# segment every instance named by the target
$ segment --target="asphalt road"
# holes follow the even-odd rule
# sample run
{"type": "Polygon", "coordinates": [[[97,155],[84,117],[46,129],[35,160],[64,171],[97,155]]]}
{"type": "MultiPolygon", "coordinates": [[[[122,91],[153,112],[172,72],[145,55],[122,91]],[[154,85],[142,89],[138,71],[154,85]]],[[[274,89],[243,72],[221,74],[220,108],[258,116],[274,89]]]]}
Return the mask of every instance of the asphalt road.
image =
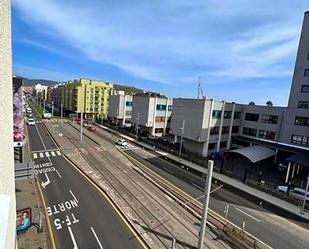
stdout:
{"type": "Polygon", "coordinates": [[[35,173],[37,174],[39,181],[45,187],[41,187],[47,207],[47,211],[51,224],[54,240],[57,248],[79,248],[96,249],[143,248],[140,243],[120,217],[105,197],[62,156],[57,154],[57,148],[40,122],[33,126],[28,126],[28,131],[31,151],[37,151],[34,159],[35,165],[35,173]]]}
{"type": "MultiPolygon", "coordinates": [[[[274,248],[285,249],[300,249],[309,248],[309,235],[308,224],[301,224],[281,217],[251,202],[240,195],[226,190],[224,187],[211,194],[210,208],[225,217],[224,211],[226,204],[229,203],[228,219],[234,223],[241,227],[244,221],[246,230],[258,238],[274,248]]],[[[195,198],[199,198],[202,203],[203,199],[199,197],[203,196],[204,183],[201,178],[158,156],[144,152],[138,149],[125,149],[123,151],[143,164],[162,176],[167,180],[183,190],[195,198]]],[[[110,137],[105,137],[105,140],[112,143],[118,139],[114,136],[112,141],[110,137]]],[[[99,129],[97,135],[102,132],[99,129]]],[[[104,138],[103,133],[99,137],[104,138]]]]}

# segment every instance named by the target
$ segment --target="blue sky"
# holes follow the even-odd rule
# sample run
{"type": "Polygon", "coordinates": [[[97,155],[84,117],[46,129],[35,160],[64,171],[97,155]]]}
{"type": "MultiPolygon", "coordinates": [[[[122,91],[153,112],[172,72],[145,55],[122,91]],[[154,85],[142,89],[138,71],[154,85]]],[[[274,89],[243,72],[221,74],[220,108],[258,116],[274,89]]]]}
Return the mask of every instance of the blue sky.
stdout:
{"type": "Polygon", "coordinates": [[[13,54],[13,69],[15,74],[31,78],[39,78],[63,81],[83,77],[92,78],[130,85],[162,93],[170,97],[196,97],[198,80],[200,76],[205,96],[209,98],[246,103],[253,99],[257,104],[263,104],[270,99],[276,105],[286,105],[288,97],[304,12],[309,9],[309,1],[305,0],[196,0],[192,1],[182,0],[161,0],[145,1],[129,0],[125,1],[101,0],[12,0],[13,54]]]}

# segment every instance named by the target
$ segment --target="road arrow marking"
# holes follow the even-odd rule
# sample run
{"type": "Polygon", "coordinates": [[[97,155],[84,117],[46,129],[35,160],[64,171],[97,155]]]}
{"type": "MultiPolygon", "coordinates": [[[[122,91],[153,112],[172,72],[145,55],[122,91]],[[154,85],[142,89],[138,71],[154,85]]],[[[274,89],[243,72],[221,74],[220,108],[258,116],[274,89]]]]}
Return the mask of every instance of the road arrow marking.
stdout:
{"type": "Polygon", "coordinates": [[[41,185],[45,190],[45,188],[50,182],[50,180],[47,174],[45,172],[45,174],[47,181],[45,182],[42,181],[41,185]]]}

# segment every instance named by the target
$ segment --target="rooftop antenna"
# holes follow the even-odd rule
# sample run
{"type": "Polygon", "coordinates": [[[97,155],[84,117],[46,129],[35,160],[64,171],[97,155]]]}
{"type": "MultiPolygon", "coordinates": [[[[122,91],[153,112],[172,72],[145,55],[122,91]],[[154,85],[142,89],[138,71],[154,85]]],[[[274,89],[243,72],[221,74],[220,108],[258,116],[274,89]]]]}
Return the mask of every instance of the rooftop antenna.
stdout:
{"type": "Polygon", "coordinates": [[[197,99],[200,99],[201,96],[201,99],[206,99],[206,96],[204,96],[202,86],[202,79],[199,75],[198,82],[198,92],[197,99]]]}

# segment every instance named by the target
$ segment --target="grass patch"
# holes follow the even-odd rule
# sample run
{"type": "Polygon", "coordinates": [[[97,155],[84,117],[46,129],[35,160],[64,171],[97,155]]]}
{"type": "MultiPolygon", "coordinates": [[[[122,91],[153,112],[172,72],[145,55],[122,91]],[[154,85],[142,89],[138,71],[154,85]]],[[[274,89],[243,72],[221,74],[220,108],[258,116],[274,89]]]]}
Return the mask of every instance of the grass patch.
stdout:
{"type": "Polygon", "coordinates": [[[42,116],[44,111],[43,107],[38,104],[34,101],[32,101],[32,106],[36,111],[38,113],[42,116]]]}

